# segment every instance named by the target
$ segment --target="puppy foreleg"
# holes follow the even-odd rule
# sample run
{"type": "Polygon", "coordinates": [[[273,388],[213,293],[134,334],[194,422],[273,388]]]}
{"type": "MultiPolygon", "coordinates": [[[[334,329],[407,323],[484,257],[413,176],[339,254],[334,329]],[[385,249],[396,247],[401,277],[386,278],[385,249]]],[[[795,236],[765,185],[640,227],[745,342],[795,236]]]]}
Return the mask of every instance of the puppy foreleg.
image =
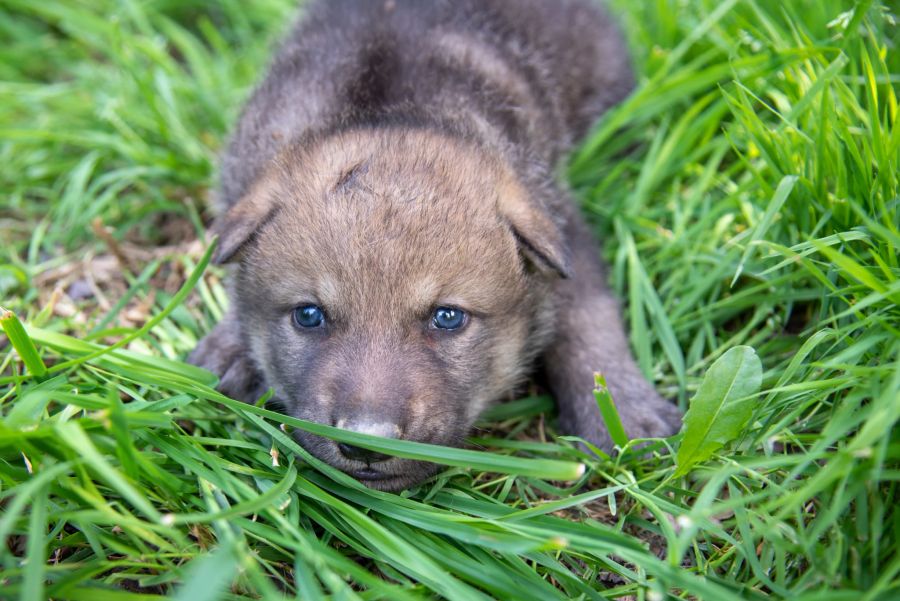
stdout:
{"type": "Polygon", "coordinates": [[[557,316],[557,335],[545,354],[544,363],[548,381],[559,405],[559,427],[563,433],[578,436],[606,450],[611,449],[612,443],[593,396],[593,373],[599,371],[604,375],[628,438],[663,437],[675,433],[681,425],[681,413],[675,405],[663,399],[644,377],[632,356],[617,301],[607,286],[605,269],[598,255],[598,248],[586,225],[576,216],[568,229],[569,239],[572,245],[573,277],[559,281],[560,306],[557,316]]]}
{"type": "Polygon", "coordinates": [[[254,402],[266,391],[261,374],[249,356],[249,351],[241,337],[237,317],[229,311],[209,334],[203,338],[187,359],[189,363],[202,367],[218,375],[220,379],[217,390],[235,399],[247,402],[254,402]]]}

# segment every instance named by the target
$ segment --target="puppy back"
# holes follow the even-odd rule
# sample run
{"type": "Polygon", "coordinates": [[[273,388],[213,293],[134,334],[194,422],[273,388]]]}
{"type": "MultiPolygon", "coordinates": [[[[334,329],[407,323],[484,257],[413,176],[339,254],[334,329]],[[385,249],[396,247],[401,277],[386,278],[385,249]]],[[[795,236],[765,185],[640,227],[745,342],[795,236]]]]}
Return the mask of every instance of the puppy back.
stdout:
{"type": "Polygon", "coordinates": [[[624,42],[614,23],[598,5],[588,0],[365,0],[319,0],[312,3],[282,43],[267,74],[244,109],[223,160],[218,208],[228,208],[247,192],[265,166],[284,146],[310,136],[351,127],[378,127],[387,123],[447,130],[546,164],[554,164],[605,110],[622,100],[632,89],[633,79],[624,42]]]}

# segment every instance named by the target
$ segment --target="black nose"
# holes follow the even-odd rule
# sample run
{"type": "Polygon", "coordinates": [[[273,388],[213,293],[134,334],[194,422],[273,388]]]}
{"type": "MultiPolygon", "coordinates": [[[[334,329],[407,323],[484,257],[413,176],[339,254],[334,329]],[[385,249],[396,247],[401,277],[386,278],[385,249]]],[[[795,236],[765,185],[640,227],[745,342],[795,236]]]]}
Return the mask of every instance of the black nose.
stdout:
{"type": "Polygon", "coordinates": [[[342,455],[348,459],[362,461],[370,464],[382,461],[390,457],[382,453],[343,443],[339,443],[338,448],[342,455]]]}

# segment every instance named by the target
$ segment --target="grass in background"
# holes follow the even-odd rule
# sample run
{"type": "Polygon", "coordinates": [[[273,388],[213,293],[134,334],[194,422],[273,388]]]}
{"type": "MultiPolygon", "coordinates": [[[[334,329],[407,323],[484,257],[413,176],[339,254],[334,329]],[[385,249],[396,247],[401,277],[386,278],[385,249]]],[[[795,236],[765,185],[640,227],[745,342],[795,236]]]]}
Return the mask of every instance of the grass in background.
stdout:
{"type": "Polygon", "coordinates": [[[198,243],[217,149],[294,7],[288,0],[111,2],[5,0],[0,6],[0,234],[0,303],[24,319],[50,372],[41,383],[29,376],[8,344],[0,354],[0,598],[142,600],[170,594],[186,599],[275,597],[388,599],[688,598],[892,599],[900,593],[898,482],[900,478],[900,266],[900,131],[896,91],[900,76],[896,4],[830,0],[616,1],[637,58],[642,84],[630,100],[606,117],[570,164],[569,177],[605,240],[614,283],[627,303],[631,339],[641,366],[665,394],[685,405],[714,361],[739,344],[752,346],[763,362],[763,388],[743,433],[683,477],[674,478],[678,439],[655,444],[653,454],[591,460],[564,444],[541,442],[548,399],[537,397],[498,408],[473,443],[497,455],[587,462],[587,473],[569,484],[453,467],[426,485],[398,496],[373,492],[310,458],[285,432],[289,419],[226,400],[209,388],[208,376],[178,362],[225,309],[220,272],[208,271],[183,303],[181,284],[204,263],[198,243]],[[153,317],[158,323],[119,350],[100,353],[107,345],[137,332],[153,317]]]}

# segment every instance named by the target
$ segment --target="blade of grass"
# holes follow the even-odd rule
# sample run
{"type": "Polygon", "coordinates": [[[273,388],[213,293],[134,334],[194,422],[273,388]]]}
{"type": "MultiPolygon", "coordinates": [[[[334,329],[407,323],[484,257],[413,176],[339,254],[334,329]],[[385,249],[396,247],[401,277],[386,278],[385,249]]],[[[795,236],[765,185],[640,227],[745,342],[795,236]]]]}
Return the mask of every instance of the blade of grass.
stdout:
{"type": "Polygon", "coordinates": [[[624,448],[627,444],[629,439],[622,424],[612,396],[607,386],[605,378],[600,372],[594,373],[594,388],[593,392],[597,405],[612,440],[619,448],[624,448]]]}
{"type": "Polygon", "coordinates": [[[28,335],[15,313],[0,307],[0,325],[13,346],[28,370],[39,382],[47,377],[48,371],[32,340],[28,335]]]}

